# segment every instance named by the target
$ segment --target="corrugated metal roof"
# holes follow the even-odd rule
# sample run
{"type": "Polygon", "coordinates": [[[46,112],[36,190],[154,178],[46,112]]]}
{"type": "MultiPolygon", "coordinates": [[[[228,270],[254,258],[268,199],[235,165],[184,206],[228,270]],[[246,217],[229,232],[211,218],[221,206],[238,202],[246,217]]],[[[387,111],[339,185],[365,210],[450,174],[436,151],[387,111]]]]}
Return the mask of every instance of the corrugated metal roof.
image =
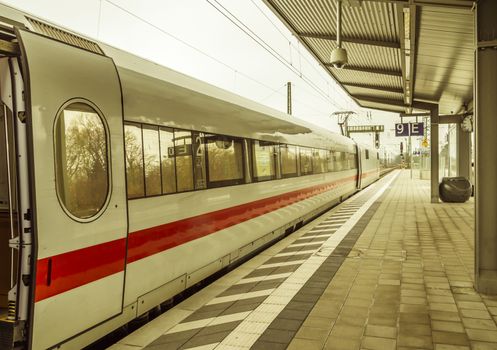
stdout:
{"type": "MultiPolygon", "coordinates": [[[[342,31],[343,47],[347,50],[349,62],[345,69],[336,69],[329,66],[329,57],[332,50],[337,47],[336,38],[336,25],[337,1],[329,0],[264,0],[269,7],[289,28],[324,66],[328,66],[328,71],[344,88],[353,97],[363,106],[376,108],[383,105],[391,99],[395,110],[405,110],[404,102],[410,102],[409,98],[401,93],[409,83],[407,74],[410,70],[409,62],[402,48],[404,41],[404,8],[409,10],[413,25],[414,50],[411,54],[414,59],[413,75],[414,79],[412,98],[440,104],[440,113],[450,113],[472,99],[473,55],[473,15],[467,1],[443,0],[443,7],[433,6],[438,0],[428,0],[409,2],[382,0],[383,1],[366,0],[350,1],[350,3],[359,3],[359,6],[349,6],[345,0],[342,7],[342,31]],[[372,100],[377,99],[378,103],[366,102],[359,98],[365,96],[372,100]]],[[[409,41],[406,41],[406,49],[410,50],[409,41]]]]}
{"type": "MultiPolygon", "coordinates": [[[[343,7],[343,21],[342,34],[347,37],[374,40],[381,38],[386,41],[399,42],[399,34],[396,28],[395,5],[384,2],[365,2],[359,7],[343,7]]],[[[300,33],[305,32],[327,34],[336,34],[336,18],[337,6],[336,1],[324,0],[270,0],[269,3],[283,15],[296,31],[300,33]]]]}
{"type": "Polygon", "coordinates": [[[378,97],[378,98],[395,100],[399,103],[403,103],[403,93],[394,92],[388,91],[380,91],[357,86],[347,86],[347,88],[353,96],[366,96],[372,98],[378,97]]]}
{"type": "Polygon", "coordinates": [[[342,85],[345,85],[345,83],[354,83],[368,85],[377,87],[394,88],[402,89],[402,79],[400,76],[396,76],[381,74],[366,72],[360,72],[347,69],[338,69],[329,67],[328,69],[332,72],[342,85]]]}
{"type": "Polygon", "coordinates": [[[468,104],[473,98],[473,82],[474,53],[473,12],[462,9],[446,9],[434,7],[421,7],[418,14],[419,18],[418,49],[416,55],[416,71],[414,93],[414,98],[439,102],[439,108],[442,114],[458,113],[463,104],[468,104]]]}
{"type": "MultiPolygon", "coordinates": [[[[341,46],[347,50],[349,59],[349,65],[354,66],[359,66],[373,69],[400,70],[401,64],[401,53],[399,49],[387,47],[365,45],[356,43],[344,42],[341,46]]],[[[322,62],[327,62],[333,49],[337,48],[337,43],[334,41],[315,38],[304,38],[303,40],[310,46],[316,49],[316,53],[322,62]]]]}

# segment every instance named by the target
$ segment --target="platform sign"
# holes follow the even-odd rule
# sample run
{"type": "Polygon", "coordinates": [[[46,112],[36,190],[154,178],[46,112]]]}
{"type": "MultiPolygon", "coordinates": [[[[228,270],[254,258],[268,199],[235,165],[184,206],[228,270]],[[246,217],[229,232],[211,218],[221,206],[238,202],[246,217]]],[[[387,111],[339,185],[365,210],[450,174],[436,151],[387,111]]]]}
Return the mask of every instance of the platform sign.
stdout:
{"type": "Polygon", "coordinates": [[[409,136],[409,123],[396,123],[395,126],[395,136],[409,136]]]}
{"type": "Polygon", "coordinates": [[[395,126],[395,136],[423,136],[424,134],[424,125],[423,121],[418,123],[396,123],[395,126]]]}
{"type": "Polygon", "coordinates": [[[423,122],[420,122],[416,123],[410,123],[410,135],[413,136],[423,136],[424,134],[424,124],[423,122]]]}

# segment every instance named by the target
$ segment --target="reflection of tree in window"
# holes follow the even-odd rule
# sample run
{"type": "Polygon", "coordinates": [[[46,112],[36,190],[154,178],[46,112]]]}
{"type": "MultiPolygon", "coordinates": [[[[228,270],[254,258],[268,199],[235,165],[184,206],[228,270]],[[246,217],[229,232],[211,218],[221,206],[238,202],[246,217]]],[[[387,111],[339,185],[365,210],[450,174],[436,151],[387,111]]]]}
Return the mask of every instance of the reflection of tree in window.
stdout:
{"type": "Polygon", "coordinates": [[[207,140],[208,170],[209,176],[209,185],[211,186],[225,185],[241,183],[243,179],[243,149],[241,141],[227,137],[208,135],[207,140]]]}
{"type": "Polygon", "coordinates": [[[313,173],[315,174],[327,172],[326,152],[327,151],[318,149],[314,149],[313,152],[313,158],[312,162],[313,168],[313,173]]]}
{"type": "Polygon", "coordinates": [[[334,161],[335,169],[336,171],[340,171],[344,170],[342,159],[342,152],[336,151],[334,151],[334,161]]]}
{"type": "Polygon", "coordinates": [[[144,155],[145,177],[145,182],[146,196],[157,195],[161,194],[161,187],[160,164],[159,138],[158,127],[143,125],[143,141],[144,155]]]}
{"type": "Polygon", "coordinates": [[[312,174],[312,149],[303,147],[300,147],[300,166],[301,174],[304,175],[308,174],[312,174]]]}
{"type": "Polygon", "coordinates": [[[337,171],[335,164],[334,158],[333,151],[327,151],[326,159],[327,163],[327,167],[329,172],[337,171]]]}
{"type": "Polygon", "coordinates": [[[125,127],[125,140],[126,160],[127,182],[128,198],[135,198],[144,196],[143,160],[141,127],[138,125],[127,124],[125,127]]]}
{"type": "Polygon", "coordinates": [[[297,150],[296,146],[286,145],[280,145],[280,149],[281,169],[282,177],[289,177],[297,175],[297,150]]]}
{"type": "Polygon", "coordinates": [[[81,103],[74,103],[66,108],[58,118],[56,126],[56,135],[57,187],[60,198],[67,210],[78,218],[89,218],[95,215],[104,205],[108,192],[108,175],[107,140],[104,125],[97,113],[90,107],[81,103]]]}
{"type": "Polygon", "coordinates": [[[174,136],[172,129],[162,128],[160,130],[160,150],[161,154],[162,180],[162,193],[172,193],[176,192],[176,176],[175,169],[174,146],[173,140],[174,136]]]}
{"type": "Polygon", "coordinates": [[[176,159],[177,188],[178,192],[185,191],[193,189],[193,175],[192,152],[192,145],[191,132],[187,131],[174,130],[174,139],[176,159]]]}
{"type": "Polygon", "coordinates": [[[267,142],[254,140],[252,144],[253,170],[254,180],[269,180],[275,178],[275,150],[274,145],[267,142]]]}
{"type": "Polygon", "coordinates": [[[347,153],[348,158],[349,162],[349,169],[355,169],[357,165],[356,164],[356,155],[353,153],[347,153]]]}

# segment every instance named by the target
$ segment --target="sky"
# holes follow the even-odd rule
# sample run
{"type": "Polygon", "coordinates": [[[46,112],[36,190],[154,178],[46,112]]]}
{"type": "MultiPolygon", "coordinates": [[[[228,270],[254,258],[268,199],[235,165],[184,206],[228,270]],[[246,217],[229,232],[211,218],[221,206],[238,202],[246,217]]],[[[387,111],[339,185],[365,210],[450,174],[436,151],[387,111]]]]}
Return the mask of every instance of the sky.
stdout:
{"type": "MultiPolygon", "coordinates": [[[[351,119],[350,125],[385,124],[385,133],[381,134],[380,142],[387,152],[398,153],[400,139],[394,137],[394,123],[400,121],[397,114],[373,110],[367,110],[359,107],[307,51],[261,0],[230,1],[225,0],[90,0],[0,0],[7,4],[74,31],[114,46],[268,106],[286,112],[287,107],[286,82],[292,82],[292,115],[339,133],[337,117],[330,117],[334,111],[356,111],[351,119]]],[[[356,135],[357,141],[373,146],[373,140],[371,135],[356,135]]]]}

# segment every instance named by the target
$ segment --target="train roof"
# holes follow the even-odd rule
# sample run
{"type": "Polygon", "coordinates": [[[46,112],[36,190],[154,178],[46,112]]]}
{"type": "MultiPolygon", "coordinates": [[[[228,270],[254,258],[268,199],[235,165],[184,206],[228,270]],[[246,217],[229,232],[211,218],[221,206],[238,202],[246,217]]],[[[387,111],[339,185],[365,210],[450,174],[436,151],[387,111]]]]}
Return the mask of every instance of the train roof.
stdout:
{"type": "MultiPolygon", "coordinates": [[[[225,90],[106,44],[89,38],[52,24],[4,5],[0,5],[2,12],[8,19],[21,23],[27,28],[49,37],[52,31],[45,29],[47,25],[58,31],[63,31],[81,38],[82,42],[81,47],[92,50],[112,58],[117,67],[123,90],[124,111],[125,121],[138,122],[226,135],[321,148],[329,148],[341,151],[354,152],[355,144],[353,140],[310,123],[225,90]],[[97,43],[96,49],[90,46],[97,43]],[[42,21],[41,26],[36,22],[42,21]]],[[[53,39],[61,40],[59,32],[53,39]]],[[[71,36],[71,43],[75,40],[71,36]]]]}
{"type": "Polygon", "coordinates": [[[351,151],[355,144],[351,139],[337,134],[225,90],[115,48],[101,44],[105,53],[114,59],[119,72],[123,88],[125,120],[129,121],[163,125],[183,129],[188,129],[220,134],[314,147],[329,148],[351,151]]]}

